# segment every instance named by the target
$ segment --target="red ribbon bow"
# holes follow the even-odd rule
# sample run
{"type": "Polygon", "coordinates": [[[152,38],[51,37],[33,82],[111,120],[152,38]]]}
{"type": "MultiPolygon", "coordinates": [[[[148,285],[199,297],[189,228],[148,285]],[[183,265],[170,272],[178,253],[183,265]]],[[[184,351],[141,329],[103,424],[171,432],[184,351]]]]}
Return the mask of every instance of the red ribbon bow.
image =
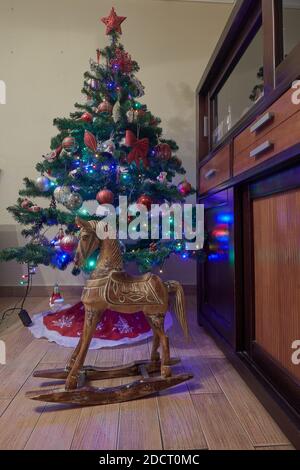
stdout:
{"type": "Polygon", "coordinates": [[[149,167],[147,156],[149,148],[149,138],[137,139],[133,132],[127,129],[125,137],[125,142],[126,146],[133,148],[128,155],[127,160],[129,164],[135,161],[137,166],[140,167],[140,160],[142,160],[145,167],[149,167]]]}

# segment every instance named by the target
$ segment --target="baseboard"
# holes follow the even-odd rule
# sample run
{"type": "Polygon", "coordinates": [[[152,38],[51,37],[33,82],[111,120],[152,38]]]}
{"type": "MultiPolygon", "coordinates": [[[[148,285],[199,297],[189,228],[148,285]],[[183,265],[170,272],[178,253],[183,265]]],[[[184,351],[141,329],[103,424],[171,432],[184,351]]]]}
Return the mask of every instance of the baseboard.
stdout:
{"type": "MultiPolygon", "coordinates": [[[[25,293],[26,287],[22,286],[0,286],[0,297],[22,297],[25,293]]],[[[30,297],[46,297],[51,295],[53,291],[53,286],[48,286],[42,285],[40,286],[32,286],[30,293],[30,297]]],[[[65,297],[77,297],[81,296],[83,286],[72,286],[68,285],[64,286],[60,286],[61,291],[65,297]]],[[[195,285],[183,285],[184,291],[186,295],[196,295],[197,290],[195,285]]]]}

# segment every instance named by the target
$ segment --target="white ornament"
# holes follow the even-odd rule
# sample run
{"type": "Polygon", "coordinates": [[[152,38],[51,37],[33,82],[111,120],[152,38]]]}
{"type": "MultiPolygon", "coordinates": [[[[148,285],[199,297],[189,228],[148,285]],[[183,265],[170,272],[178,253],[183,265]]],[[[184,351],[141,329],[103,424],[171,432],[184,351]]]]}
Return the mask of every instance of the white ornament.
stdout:
{"type": "Polygon", "coordinates": [[[117,123],[121,118],[121,108],[120,103],[121,102],[117,101],[114,106],[113,108],[112,115],[114,122],[117,123]]]}
{"type": "Polygon", "coordinates": [[[161,172],[157,178],[158,181],[163,184],[164,183],[168,180],[166,179],[167,175],[167,172],[161,172]]]}

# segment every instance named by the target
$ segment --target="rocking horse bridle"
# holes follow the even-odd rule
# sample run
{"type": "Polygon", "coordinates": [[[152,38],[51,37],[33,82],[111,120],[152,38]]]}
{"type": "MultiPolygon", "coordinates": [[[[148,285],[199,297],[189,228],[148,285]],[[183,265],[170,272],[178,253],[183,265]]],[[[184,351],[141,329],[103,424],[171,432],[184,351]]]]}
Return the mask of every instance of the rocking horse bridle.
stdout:
{"type": "MultiPolygon", "coordinates": [[[[93,247],[94,246],[97,239],[97,244],[100,244],[100,241],[97,236],[95,232],[96,231],[88,231],[84,229],[81,229],[79,239],[79,243],[75,254],[74,263],[74,267],[79,269],[83,262],[89,255],[92,251],[93,247]],[[88,240],[89,238],[88,244],[85,250],[85,252],[83,252],[82,245],[82,241],[88,240]]],[[[95,245],[95,249],[97,248],[95,245]]]]}

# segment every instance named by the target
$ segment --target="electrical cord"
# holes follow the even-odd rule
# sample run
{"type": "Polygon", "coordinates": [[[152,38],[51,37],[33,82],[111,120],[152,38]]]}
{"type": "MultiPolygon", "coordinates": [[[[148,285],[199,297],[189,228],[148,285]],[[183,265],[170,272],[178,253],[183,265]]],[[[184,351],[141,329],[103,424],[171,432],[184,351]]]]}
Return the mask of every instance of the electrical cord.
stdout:
{"type": "Polygon", "coordinates": [[[28,282],[27,283],[25,292],[23,296],[17,300],[17,301],[13,307],[8,308],[3,311],[0,320],[0,326],[4,320],[9,312],[11,312],[10,315],[14,313],[16,311],[20,312],[23,310],[24,306],[32,287],[32,279],[33,275],[30,269],[30,265],[28,263],[27,266],[27,278],[28,282]],[[21,301],[21,306],[16,306],[20,303],[21,301]]]}

